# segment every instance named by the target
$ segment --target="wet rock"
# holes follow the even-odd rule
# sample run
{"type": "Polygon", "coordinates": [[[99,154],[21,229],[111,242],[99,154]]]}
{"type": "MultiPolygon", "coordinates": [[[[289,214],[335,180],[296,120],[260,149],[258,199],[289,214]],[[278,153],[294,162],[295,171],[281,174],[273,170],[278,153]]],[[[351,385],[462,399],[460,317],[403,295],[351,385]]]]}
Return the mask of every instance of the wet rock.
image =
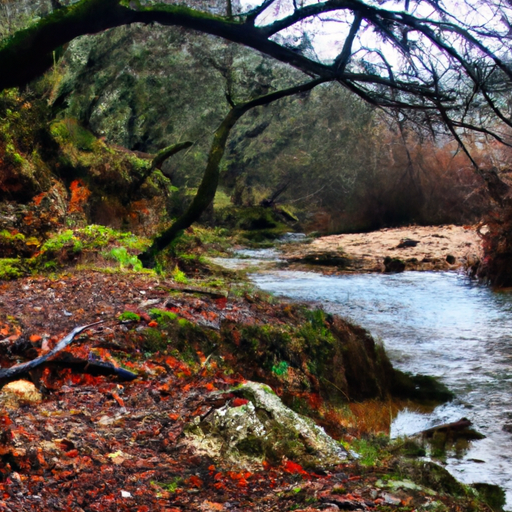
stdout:
{"type": "Polygon", "coordinates": [[[512,433],[512,423],[508,423],[504,425],[503,424],[502,430],[509,433],[512,433]]]}
{"type": "Polygon", "coordinates": [[[383,270],[387,273],[399,273],[404,271],[405,269],[405,264],[401,259],[397,258],[391,258],[390,256],[386,256],[384,260],[384,264],[385,270],[383,270]]]}
{"type": "Polygon", "coordinates": [[[279,461],[285,457],[304,466],[323,464],[333,465],[340,463],[348,458],[348,452],[311,420],[296,413],[287,407],[282,402],[268,386],[253,382],[247,382],[235,391],[245,399],[236,399],[213,411],[202,420],[198,419],[195,423],[188,425],[186,429],[187,441],[199,451],[215,458],[228,459],[237,464],[246,465],[253,460],[270,460],[279,461]]]}

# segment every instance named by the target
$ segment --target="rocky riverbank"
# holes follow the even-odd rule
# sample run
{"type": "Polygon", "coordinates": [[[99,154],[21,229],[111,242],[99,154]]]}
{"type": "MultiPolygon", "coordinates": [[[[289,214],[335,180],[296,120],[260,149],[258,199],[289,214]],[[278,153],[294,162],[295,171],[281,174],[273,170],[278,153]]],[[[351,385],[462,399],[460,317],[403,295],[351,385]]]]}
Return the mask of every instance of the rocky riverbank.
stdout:
{"type": "Polygon", "coordinates": [[[475,227],[448,225],[446,226],[415,226],[383,230],[367,233],[334,235],[317,238],[307,245],[289,245],[285,248],[283,259],[295,266],[305,265],[314,265],[342,272],[394,272],[406,270],[452,270],[460,268],[471,268],[478,264],[482,255],[481,240],[475,227]]]}

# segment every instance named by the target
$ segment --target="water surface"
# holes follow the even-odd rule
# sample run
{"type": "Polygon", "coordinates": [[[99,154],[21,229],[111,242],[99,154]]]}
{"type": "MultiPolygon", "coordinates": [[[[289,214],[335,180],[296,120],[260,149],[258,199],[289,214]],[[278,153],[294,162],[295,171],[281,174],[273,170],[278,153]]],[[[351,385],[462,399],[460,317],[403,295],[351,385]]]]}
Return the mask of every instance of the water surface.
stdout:
{"type": "Polygon", "coordinates": [[[408,272],[394,275],[374,274],[339,276],[325,276],[311,272],[271,271],[251,275],[252,280],[265,291],[299,300],[318,302],[328,311],[350,319],[370,330],[374,337],[381,339],[395,367],[406,371],[437,376],[458,396],[456,401],[438,408],[429,416],[407,411],[402,412],[393,424],[392,435],[411,434],[434,425],[466,417],[488,438],[473,443],[465,454],[447,458],[447,469],[464,483],[483,482],[501,485],[507,490],[508,510],[512,510],[512,434],[502,430],[512,424],[512,294],[495,292],[454,272],[408,272]]]}

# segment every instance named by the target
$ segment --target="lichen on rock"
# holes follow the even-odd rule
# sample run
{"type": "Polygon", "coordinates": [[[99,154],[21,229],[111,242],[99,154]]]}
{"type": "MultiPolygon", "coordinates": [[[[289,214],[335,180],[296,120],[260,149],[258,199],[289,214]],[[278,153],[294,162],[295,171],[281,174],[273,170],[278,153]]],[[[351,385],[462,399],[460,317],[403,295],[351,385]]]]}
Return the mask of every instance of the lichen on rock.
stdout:
{"type": "Polygon", "coordinates": [[[309,467],[320,464],[333,465],[346,461],[349,456],[346,450],[310,419],[296,413],[284,405],[277,395],[266,385],[249,381],[235,390],[236,396],[243,396],[245,400],[236,399],[213,411],[201,420],[200,418],[186,427],[186,442],[191,445],[198,451],[215,459],[220,458],[238,466],[248,467],[255,462],[263,460],[271,460],[277,462],[285,458],[309,467]],[[240,401],[244,404],[236,406],[240,401]]]}

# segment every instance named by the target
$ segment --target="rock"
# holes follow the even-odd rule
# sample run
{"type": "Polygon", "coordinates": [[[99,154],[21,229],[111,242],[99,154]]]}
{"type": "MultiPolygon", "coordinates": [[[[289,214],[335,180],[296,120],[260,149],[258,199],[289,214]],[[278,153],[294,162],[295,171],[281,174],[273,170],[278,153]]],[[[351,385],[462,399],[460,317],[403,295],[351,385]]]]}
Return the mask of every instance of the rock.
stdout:
{"type": "Polygon", "coordinates": [[[384,501],[385,504],[393,505],[398,506],[401,504],[401,499],[392,495],[388,493],[383,493],[382,492],[381,497],[384,501]]]}
{"type": "Polygon", "coordinates": [[[401,259],[397,258],[391,258],[390,256],[386,256],[384,260],[384,265],[386,274],[387,273],[399,273],[404,271],[405,269],[405,264],[401,259]]]}
{"type": "Polygon", "coordinates": [[[15,409],[22,405],[29,404],[33,404],[41,402],[42,396],[33,383],[25,380],[20,380],[12,382],[5,385],[0,392],[0,404],[5,407],[15,409]]]}
{"type": "Polygon", "coordinates": [[[269,460],[278,462],[285,457],[304,466],[315,466],[319,464],[336,465],[348,459],[347,451],[311,420],[296,413],[284,405],[271,389],[262,383],[248,382],[236,389],[236,395],[244,397],[248,402],[236,407],[232,405],[245,401],[238,399],[228,403],[209,414],[202,421],[198,418],[195,423],[188,425],[185,430],[188,443],[192,444],[197,450],[214,458],[227,459],[238,465],[245,466],[257,460],[269,460]]]}
{"type": "Polygon", "coordinates": [[[415,247],[418,245],[419,241],[407,238],[405,238],[400,241],[400,243],[395,247],[398,248],[402,248],[415,247]]]}
{"type": "Polygon", "coordinates": [[[331,251],[325,252],[313,252],[295,256],[288,257],[288,261],[291,263],[301,263],[320,266],[335,266],[344,269],[349,268],[353,263],[353,259],[343,253],[331,251]]]}
{"type": "Polygon", "coordinates": [[[512,423],[507,423],[503,425],[502,430],[509,433],[512,433],[512,423]]]}

